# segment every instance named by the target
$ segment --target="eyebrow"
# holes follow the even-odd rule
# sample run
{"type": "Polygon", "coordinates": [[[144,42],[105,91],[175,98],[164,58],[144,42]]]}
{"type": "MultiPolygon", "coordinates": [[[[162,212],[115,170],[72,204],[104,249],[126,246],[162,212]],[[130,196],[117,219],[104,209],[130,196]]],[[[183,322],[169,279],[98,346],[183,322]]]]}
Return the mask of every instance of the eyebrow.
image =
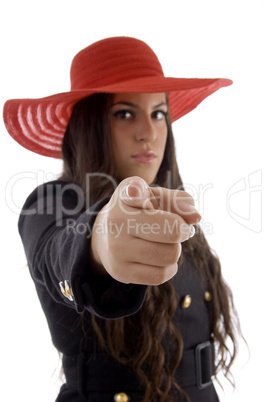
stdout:
{"type": "MultiPolygon", "coordinates": [[[[123,105],[131,107],[137,109],[139,108],[139,106],[133,103],[129,102],[128,102],[121,101],[117,102],[111,105],[113,106],[111,107],[119,105],[123,105]]],[[[166,106],[167,108],[167,104],[166,102],[162,102],[158,104],[154,106],[153,105],[153,109],[156,109],[162,106],[166,106]]]]}

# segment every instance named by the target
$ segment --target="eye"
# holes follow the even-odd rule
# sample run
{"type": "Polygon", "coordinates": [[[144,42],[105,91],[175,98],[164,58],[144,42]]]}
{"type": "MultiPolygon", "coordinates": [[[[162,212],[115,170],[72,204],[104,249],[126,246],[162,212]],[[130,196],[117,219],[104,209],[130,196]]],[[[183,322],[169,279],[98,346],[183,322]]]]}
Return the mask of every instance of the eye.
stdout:
{"type": "Polygon", "coordinates": [[[119,119],[124,120],[131,119],[129,118],[133,117],[132,111],[131,113],[129,110],[123,109],[124,110],[119,110],[114,113],[114,116],[119,119]]]}
{"type": "Polygon", "coordinates": [[[153,118],[157,120],[162,120],[164,119],[165,121],[167,114],[167,112],[163,110],[157,110],[152,113],[152,118],[153,118]]]}

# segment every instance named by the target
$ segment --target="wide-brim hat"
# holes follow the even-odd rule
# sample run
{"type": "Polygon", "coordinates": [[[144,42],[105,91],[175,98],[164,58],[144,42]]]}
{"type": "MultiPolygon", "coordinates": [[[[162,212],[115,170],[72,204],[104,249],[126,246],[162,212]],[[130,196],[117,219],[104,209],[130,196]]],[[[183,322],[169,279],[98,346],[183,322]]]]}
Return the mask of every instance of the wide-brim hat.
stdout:
{"type": "Polygon", "coordinates": [[[165,77],[160,63],[156,55],[148,45],[140,40],[128,37],[115,37],[101,40],[92,44],[79,52],[73,59],[70,72],[71,87],[70,91],[38,99],[18,99],[8,100],[4,106],[4,121],[9,134],[22,146],[36,153],[47,156],[57,158],[61,158],[61,144],[74,104],[84,98],[96,93],[158,93],[163,92],[168,93],[172,121],[176,120],[193,110],[207,97],[219,89],[231,85],[232,80],[217,78],[213,79],[187,78],[179,78],[165,77]]]}

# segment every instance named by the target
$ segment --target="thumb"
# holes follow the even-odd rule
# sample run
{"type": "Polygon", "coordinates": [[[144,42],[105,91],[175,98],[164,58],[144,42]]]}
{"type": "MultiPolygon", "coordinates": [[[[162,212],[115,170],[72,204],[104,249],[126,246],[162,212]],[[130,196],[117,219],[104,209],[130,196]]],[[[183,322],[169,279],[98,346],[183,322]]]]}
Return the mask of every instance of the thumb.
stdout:
{"type": "Polygon", "coordinates": [[[121,189],[120,190],[120,197],[123,202],[128,205],[137,208],[145,209],[149,209],[153,208],[153,204],[151,201],[154,197],[147,183],[141,177],[136,176],[125,179],[120,185],[121,189]]]}

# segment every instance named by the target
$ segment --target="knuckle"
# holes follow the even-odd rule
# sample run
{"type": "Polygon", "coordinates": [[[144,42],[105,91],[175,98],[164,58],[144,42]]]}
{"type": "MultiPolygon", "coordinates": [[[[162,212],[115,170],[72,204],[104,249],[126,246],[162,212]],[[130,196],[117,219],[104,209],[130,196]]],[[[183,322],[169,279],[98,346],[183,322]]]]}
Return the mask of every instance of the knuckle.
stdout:
{"type": "Polygon", "coordinates": [[[181,243],[179,242],[168,244],[162,244],[158,243],[148,244],[146,243],[144,246],[143,242],[135,242],[136,259],[141,263],[146,264],[157,266],[162,269],[170,265],[177,263],[181,253],[181,243]]]}
{"type": "Polygon", "coordinates": [[[170,222],[168,228],[167,226],[168,234],[168,235],[170,242],[175,243],[181,242],[188,238],[189,236],[189,225],[180,219],[176,219],[171,225],[170,222]]]}
{"type": "Polygon", "coordinates": [[[171,279],[177,272],[178,270],[178,264],[176,263],[174,264],[172,264],[165,267],[159,268],[156,270],[155,271],[153,278],[153,285],[156,286],[164,283],[171,279]]]}
{"type": "Polygon", "coordinates": [[[181,242],[187,240],[189,237],[191,232],[191,228],[190,225],[184,222],[182,224],[181,222],[179,236],[181,242]]]}
{"type": "Polygon", "coordinates": [[[181,244],[179,243],[177,243],[173,245],[172,260],[172,262],[173,264],[178,262],[179,258],[181,254],[181,244]]]}
{"type": "Polygon", "coordinates": [[[167,247],[166,246],[166,250],[163,254],[163,265],[165,266],[177,263],[178,260],[180,255],[181,247],[179,242],[172,244],[167,247]]]}

